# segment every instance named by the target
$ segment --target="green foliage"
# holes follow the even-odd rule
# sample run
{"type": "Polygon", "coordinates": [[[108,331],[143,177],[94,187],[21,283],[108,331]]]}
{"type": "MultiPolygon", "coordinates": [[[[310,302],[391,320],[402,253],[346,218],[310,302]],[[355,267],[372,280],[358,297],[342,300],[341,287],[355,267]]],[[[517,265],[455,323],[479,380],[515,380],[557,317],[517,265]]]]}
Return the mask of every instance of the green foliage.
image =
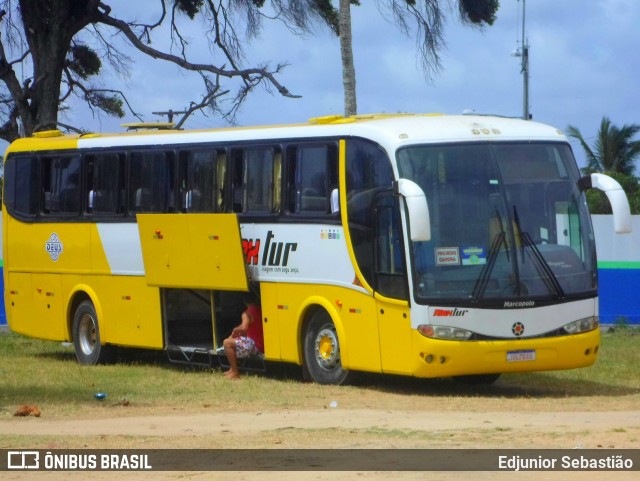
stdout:
{"type": "Polygon", "coordinates": [[[484,23],[491,25],[496,21],[496,13],[499,7],[499,0],[459,0],[459,8],[461,16],[464,20],[477,25],[484,23]]]}
{"type": "Polygon", "coordinates": [[[101,61],[96,52],[85,44],[73,44],[68,53],[68,57],[66,63],[67,67],[74,72],[80,77],[85,80],[92,76],[99,74],[102,65],[101,61]]]}
{"type": "Polygon", "coordinates": [[[205,0],[175,0],[175,5],[178,10],[186,14],[189,18],[193,20],[200,10],[205,0]]]}
{"type": "Polygon", "coordinates": [[[94,92],[89,100],[91,104],[100,109],[108,114],[121,118],[125,116],[123,99],[115,95],[109,95],[94,92]]]}
{"type": "Polygon", "coordinates": [[[314,4],[314,8],[324,23],[328,25],[337,36],[339,34],[338,19],[338,10],[332,5],[331,0],[313,0],[314,4]]]}
{"type": "MultiPolygon", "coordinates": [[[[640,188],[637,178],[633,176],[636,158],[640,155],[640,141],[632,139],[640,130],[640,124],[626,124],[621,127],[614,126],[608,117],[603,116],[592,148],[586,141],[579,129],[571,124],[567,128],[567,135],[579,141],[585,153],[587,160],[587,166],[581,170],[586,174],[597,172],[604,173],[612,177],[619,182],[626,194],[630,204],[631,214],[640,214],[640,188]]],[[[586,193],[589,209],[592,214],[611,214],[612,212],[610,204],[605,194],[595,190],[590,190],[586,193]]]]}
{"type": "MultiPolygon", "coordinates": [[[[631,214],[636,215],[640,214],[640,186],[636,177],[616,172],[604,172],[620,183],[627,196],[630,206],[631,214]]],[[[612,214],[612,210],[606,194],[598,190],[592,189],[586,192],[587,202],[591,214],[612,214]]]]}
{"type": "Polygon", "coordinates": [[[594,142],[593,147],[589,146],[578,128],[572,125],[567,126],[567,135],[578,140],[583,148],[587,158],[588,166],[582,170],[588,173],[609,171],[632,175],[634,171],[636,158],[640,155],[640,141],[632,139],[640,130],[640,124],[626,124],[621,127],[614,126],[608,117],[604,116],[602,120],[594,142]]]}

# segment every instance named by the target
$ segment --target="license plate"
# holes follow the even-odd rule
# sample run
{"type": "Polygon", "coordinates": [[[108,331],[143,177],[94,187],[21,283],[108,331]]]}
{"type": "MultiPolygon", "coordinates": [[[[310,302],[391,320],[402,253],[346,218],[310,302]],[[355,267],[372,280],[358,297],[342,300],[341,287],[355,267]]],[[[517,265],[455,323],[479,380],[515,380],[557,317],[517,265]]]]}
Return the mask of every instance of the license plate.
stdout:
{"type": "Polygon", "coordinates": [[[507,362],[515,362],[536,361],[536,350],[519,350],[517,351],[507,351],[507,362]]]}

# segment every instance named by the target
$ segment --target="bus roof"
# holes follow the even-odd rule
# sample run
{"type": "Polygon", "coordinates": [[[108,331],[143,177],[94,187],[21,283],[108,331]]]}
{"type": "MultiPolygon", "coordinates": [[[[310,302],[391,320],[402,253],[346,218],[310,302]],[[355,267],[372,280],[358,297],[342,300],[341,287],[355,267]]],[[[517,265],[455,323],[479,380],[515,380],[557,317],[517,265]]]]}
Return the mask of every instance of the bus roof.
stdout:
{"type": "Polygon", "coordinates": [[[561,141],[566,139],[558,129],[532,121],[494,116],[474,115],[402,114],[374,114],[349,117],[338,116],[316,117],[303,124],[239,127],[186,131],[182,130],[147,130],[110,134],[63,135],[57,131],[36,133],[33,137],[17,140],[10,146],[9,151],[28,151],[143,146],[170,144],[191,144],[205,142],[233,142],[322,137],[343,137],[354,136],[368,138],[389,147],[418,143],[515,140],[547,140],[561,141]]]}

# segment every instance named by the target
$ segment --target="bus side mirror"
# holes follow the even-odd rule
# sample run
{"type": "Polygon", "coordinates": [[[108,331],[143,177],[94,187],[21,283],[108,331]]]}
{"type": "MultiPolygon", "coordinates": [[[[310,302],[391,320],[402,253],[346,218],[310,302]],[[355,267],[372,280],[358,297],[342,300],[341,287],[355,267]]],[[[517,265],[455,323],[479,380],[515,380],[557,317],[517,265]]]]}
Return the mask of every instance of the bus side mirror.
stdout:
{"type": "Polygon", "coordinates": [[[407,207],[410,236],[411,241],[428,241],[431,239],[430,218],[427,200],[423,190],[414,182],[408,179],[399,179],[394,185],[395,193],[404,197],[407,207]]]}
{"type": "Polygon", "coordinates": [[[594,173],[589,176],[582,177],[579,183],[582,190],[586,190],[590,188],[595,188],[605,193],[609,201],[612,208],[615,232],[619,234],[632,232],[630,208],[627,197],[624,191],[619,183],[611,177],[600,173],[594,173]]]}

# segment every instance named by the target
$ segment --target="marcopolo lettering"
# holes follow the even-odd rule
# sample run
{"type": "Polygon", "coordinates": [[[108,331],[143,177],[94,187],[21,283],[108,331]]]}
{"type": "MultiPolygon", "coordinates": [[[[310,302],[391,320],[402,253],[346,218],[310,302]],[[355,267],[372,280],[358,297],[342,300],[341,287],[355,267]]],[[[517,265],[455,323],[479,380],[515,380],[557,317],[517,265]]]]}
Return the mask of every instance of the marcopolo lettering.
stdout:
{"type": "Polygon", "coordinates": [[[535,301],[505,301],[504,303],[504,307],[507,308],[518,308],[535,307],[536,304],[535,301]]]}

